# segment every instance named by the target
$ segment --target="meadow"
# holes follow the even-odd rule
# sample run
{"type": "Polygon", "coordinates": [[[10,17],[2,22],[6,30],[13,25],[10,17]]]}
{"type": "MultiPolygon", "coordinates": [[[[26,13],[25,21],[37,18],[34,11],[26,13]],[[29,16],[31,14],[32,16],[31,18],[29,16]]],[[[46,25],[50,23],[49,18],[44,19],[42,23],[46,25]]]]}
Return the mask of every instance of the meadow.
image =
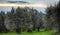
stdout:
{"type": "Polygon", "coordinates": [[[4,33],[0,33],[0,35],[49,35],[56,32],[56,30],[50,30],[46,31],[43,29],[41,29],[40,32],[35,31],[28,33],[30,32],[25,32],[19,33],[19,34],[14,32],[4,33]]]}

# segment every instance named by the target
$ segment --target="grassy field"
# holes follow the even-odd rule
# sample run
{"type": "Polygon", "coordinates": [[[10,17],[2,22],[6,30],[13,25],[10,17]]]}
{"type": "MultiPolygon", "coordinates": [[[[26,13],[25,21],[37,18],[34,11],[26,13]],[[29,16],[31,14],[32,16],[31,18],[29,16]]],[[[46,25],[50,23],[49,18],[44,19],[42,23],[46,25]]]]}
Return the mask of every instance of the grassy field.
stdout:
{"type": "Polygon", "coordinates": [[[24,32],[20,33],[22,34],[12,33],[14,32],[8,33],[0,33],[0,35],[49,35],[56,32],[56,30],[54,30],[44,31],[42,28],[40,32],[34,31],[32,33],[24,32]]]}

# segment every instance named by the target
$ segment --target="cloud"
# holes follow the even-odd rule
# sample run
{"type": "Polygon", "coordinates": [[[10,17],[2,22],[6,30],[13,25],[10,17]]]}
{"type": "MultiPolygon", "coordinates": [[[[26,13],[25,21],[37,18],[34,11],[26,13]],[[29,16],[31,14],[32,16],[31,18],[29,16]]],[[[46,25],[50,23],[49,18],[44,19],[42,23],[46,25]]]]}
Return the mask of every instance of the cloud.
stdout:
{"type": "Polygon", "coordinates": [[[54,4],[58,2],[60,0],[41,0],[41,3],[50,4],[54,4]]]}
{"type": "Polygon", "coordinates": [[[40,8],[46,8],[48,6],[45,4],[0,4],[0,6],[16,6],[25,7],[29,7],[40,8]]]}
{"type": "MultiPolygon", "coordinates": [[[[5,3],[3,2],[9,1],[21,1],[28,2],[32,4],[48,4],[48,5],[57,3],[59,0],[1,0],[0,3],[5,3]],[[1,1],[2,1],[2,2],[1,2],[1,1]]],[[[23,2],[23,4],[24,4],[24,3],[23,2]]]]}
{"type": "Polygon", "coordinates": [[[47,4],[58,2],[60,0],[0,0],[3,1],[25,1],[33,3],[47,3],[45,4],[49,3],[47,4]]]}
{"type": "MultiPolygon", "coordinates": [[[[0,6],[15,6],[26,7],[24,6],[30,7],[41,8],[45,8],[51,4],[53,4],[53,5],[59,1],[60,0],[1,0],[0,2],[0,6]],[[14,1],[14,2],[17,1],[20,3],[14,4],[16,3],[10,4],[12,3],[8,4],[7,5],[7,1],[14,1]],[[28,2],[30,3],[28,4],[29,3],[24,4],[23,2],[22,5],[19,1],[28,2]],[[1,1],[2,1],[2,2],[1,3],[1,1]]],[[[8,3],[9,3],[10,2],[8,2],[8,3]]]]}
{"type": "Polygon", "coordinates": [[[21,1],[7,1],[8,3],[12,3],[23,4],[29,4],[29,2],[21,1]]]}

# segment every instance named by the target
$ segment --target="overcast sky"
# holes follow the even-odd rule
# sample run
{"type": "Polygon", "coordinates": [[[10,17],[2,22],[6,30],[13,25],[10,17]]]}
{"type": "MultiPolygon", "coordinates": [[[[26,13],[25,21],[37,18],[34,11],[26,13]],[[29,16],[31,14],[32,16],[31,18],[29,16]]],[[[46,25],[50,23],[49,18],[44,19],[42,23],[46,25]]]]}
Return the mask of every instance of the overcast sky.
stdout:
{"type": "Polygon", "coordinates": [[[49,3],[55,4],[53,3],[60,1],[58,0],[0,0],[0,2],[3,1],[3,2],[8,1],[24,1],[32,3],[36,3],[41,4],[39,3],[47,4],[51,4],[49,3]]]}
{"type": "Polygon", "coordinates": [[[0,0],[0,10],[2,10],[6,8],[5,12],[8,8],[10,11],[9,7],[6,6],[24,6],[22,7],[26,6],[35,8],[39,10],[39,11],[42,10],[40,11],[45,11],[44,8],[45,8],[51,4],[53,5],[59,1],[60,0],[0,0]],[[27,4],[27,5],[23,3],[23,5],[19,4],[15,5],[16,4],[9,4],[5,3],[8,1],[20,1],[29,2],[31,4],[27,4]],[[5,4],[2,4],[3,3],[5,4]]]}

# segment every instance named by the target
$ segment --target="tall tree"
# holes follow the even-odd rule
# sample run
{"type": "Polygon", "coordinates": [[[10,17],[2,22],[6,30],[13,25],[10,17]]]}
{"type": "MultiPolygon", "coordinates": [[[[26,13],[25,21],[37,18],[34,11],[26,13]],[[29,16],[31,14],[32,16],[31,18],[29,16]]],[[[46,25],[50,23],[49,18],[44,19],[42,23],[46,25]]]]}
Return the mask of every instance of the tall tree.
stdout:
{"type": "Polygon", "coordinates": [[[6,29],[4,24],[5,18],[5,13],[2,11],[1,10],[0,17],[0,32],[4,31],[6,29]]]}
{"type": "Polygon", "coordinates": [[[59,3],[56,5],[55,6],[49,7],[50,9],[47,9],[51,11],[47,11],[47,14],[48,16],[47,15],[48,19],[50,19],[50,21],[54,22],[51,25],[55,25],[55,26],[60,34],[60,14],[59,13],[60,13],[60,0],[59,3]],[[53,8],[51,9],[51,8],[53,8]],[[52,19],[53,18],[53,19],[52,19]],[[53,21],[52,21],[53,20],[53,21]]]}

